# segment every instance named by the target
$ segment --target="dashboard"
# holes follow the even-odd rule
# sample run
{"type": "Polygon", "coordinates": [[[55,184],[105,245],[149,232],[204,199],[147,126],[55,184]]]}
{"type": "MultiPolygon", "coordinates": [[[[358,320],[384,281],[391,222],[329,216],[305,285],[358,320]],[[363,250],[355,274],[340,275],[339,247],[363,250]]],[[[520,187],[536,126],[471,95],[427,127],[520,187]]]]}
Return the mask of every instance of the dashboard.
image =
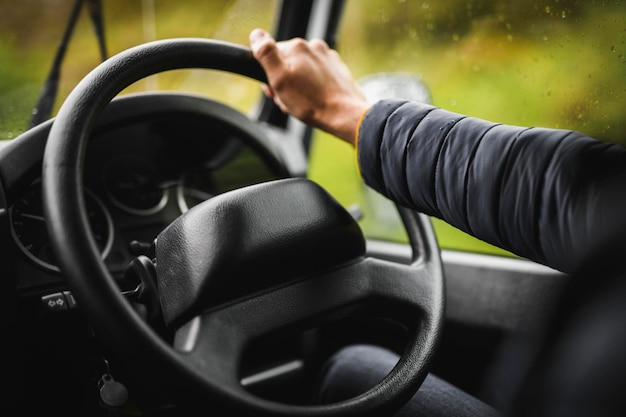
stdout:
{"type": "MultiPolygon", "coordinates": [[[[146,252],[160,231],[183,213],[215,195],[251,184],[289,176],[279,150],[270,143],[260,126],[234,110],[203,97],[169,93],[151,93],[123,97],[111,103],[95,128],[85,151],[83,174],[84,201],[94,241],[109,271],[124,286],[124,270],[133,258],[146,252]]],[[[16,254],[14,260],[17,290],[36,290],[62,281],[49,240],[41,194],[41,163],[47,135],[52,121],[32,130],[0,149],[0,170],[6,196],[11,242],[16,254]]]]}

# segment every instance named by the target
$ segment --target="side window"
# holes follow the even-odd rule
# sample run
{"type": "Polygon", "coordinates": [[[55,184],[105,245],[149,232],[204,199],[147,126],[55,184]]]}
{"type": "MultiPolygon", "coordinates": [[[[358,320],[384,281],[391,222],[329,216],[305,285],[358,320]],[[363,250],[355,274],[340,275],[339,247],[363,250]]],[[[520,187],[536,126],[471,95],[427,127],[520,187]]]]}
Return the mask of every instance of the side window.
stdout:
{"type": "MultiPolygon", "coordinates": [[[[423,0],[417,1],[354,0],[347,1],[337,46],[356,78],[362,81],[381,74],[409,75],[424,84],[434,105],[459,113],[507,124],[569,129],[580,131],[598,139],[626,144],[626,117],[626,12],[621,1],[533,0],[423,0]]],[[[399,221],[388,201],[382,202],[361,184],[355,159],[352,149],[318,134],[312,145],[311,176],[325,185],[347,206],[357,204],[363,213],[362,225],[367,237],[394,241],[405,241],[397,226],[399,221]]],[[[503,254],[507,253],[477,240],[434,218],[434,224],[441,246],[450,249],[503,254]]],[[[386,91],[392,95],[397,89],[391,88],[386,91]]]]}

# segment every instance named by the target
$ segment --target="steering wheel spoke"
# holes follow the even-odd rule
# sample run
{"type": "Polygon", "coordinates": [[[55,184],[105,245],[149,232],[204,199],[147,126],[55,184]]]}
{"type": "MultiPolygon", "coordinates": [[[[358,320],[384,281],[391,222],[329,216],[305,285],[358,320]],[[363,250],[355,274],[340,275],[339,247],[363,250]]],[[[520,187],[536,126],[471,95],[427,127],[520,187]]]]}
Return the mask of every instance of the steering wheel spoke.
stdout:
{"type": "Polygon", "coordinates": [[[239,387],[239,369],[246,347],[256,339],[283,331],[305,331],[347,316],[353,311],[387,304],[396,307],[388,310],[375,308],[376,315],[398,321],[410,328],[422,328],[433,325],[437,319],[429,315],[432,311],[431,305],[436,299],[431,290],[430,275],[423,265],[400,265],[370,258],[363,258],[353,263],[293,283],[285,286],[210,309],[195,317],[180,328],[175,339],[175,347],[192,366],[203,374],[215,379],[214,384],[230,384],[239,387]],[[397,309],[402,304],[405,309],[397,309]]]}

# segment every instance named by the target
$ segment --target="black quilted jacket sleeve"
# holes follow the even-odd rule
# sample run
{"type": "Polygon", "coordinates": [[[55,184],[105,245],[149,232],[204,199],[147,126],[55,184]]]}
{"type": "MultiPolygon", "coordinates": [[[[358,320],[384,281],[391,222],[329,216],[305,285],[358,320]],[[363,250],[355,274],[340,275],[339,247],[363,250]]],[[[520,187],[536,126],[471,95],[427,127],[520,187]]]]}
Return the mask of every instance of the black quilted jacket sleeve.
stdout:
{"type": "Polygon", "coordinates": [[[473,236],[522,256],[565,272],[571,272],[596,244],[617,228],[616,222],[624,224],[626,217],[626,149],[618,145],[603,143],[573,131],[519,127],[497,124],[456,114],[425,104],[394,100],[384,100],[377,103],[366,113],[360,126],[358,142],[358,158],[362,176],[368,185],[400,204],[442,219],[473,236]]]}

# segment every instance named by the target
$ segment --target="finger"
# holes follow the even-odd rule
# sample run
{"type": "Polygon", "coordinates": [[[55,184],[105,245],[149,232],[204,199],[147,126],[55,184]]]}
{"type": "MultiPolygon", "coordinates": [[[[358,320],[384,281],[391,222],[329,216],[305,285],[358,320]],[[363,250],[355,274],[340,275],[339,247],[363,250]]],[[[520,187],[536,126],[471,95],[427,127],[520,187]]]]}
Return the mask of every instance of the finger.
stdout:
{"type": "Polygon", "coordinates": [[[274,94],[272,89],[266,84],[262,84],[261,87],[264,94],[265,95],[270,98],[274,98],[274,94]]]}
{"type": "Polygon", "coordinates": [[[266,31],[262,29],[254,29],[250,34],[250,45],[254,56],[268,73],[281,67],[282,67],[283,63],[277,44],[273,37],[266,31]]]}
{"type": "Polygon", "coordinates": [[[309,43],[310,48],[319,52],[326,52],[331,49],[330,48],[328,44],[322,39],[312,39],[309,43]]]}
{"type": "Polygon", "coordinates": [[[288,109],[284,104],[281,99],[277,96],[274,96],[273,99],[274,102],[279,108],[283,113],[289,113],[288,109]]]}

